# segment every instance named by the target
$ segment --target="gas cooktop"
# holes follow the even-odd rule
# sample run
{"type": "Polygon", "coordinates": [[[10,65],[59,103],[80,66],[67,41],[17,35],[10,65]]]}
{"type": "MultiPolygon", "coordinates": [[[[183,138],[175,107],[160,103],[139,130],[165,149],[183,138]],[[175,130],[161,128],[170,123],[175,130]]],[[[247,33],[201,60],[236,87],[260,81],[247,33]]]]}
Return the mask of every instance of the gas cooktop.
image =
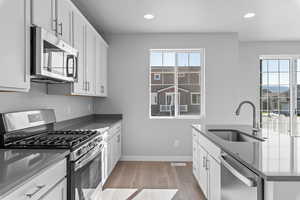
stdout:
{"type": "Polygon", "coordinates": [[[90,140],[97,135],[99,135],[99,132],[95,131],[87,130],[69,130],[67,131],[51,131],[39,134],[30,137],[22,138],[20,135],[19,137],[23,139],[16,139],[6,144],[7,147],[14,148],[47,148],[56,148],[54,149],[61,148],[70,149],[74,148],[79,145],[86,142],[86,141],[90,140]]]}

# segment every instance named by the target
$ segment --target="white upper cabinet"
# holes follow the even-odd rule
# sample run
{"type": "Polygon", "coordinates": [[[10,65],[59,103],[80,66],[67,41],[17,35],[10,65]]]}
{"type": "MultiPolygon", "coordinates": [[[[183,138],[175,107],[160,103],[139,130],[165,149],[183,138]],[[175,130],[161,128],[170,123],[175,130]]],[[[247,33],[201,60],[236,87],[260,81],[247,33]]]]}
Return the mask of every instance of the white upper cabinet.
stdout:
{"type": "Polygon", "coordinates": [[[48,84],[48,94],[74,95],[107,97],[107,50],[108,46],[102,38],[74,4],[69,0],[1,0],[0,13],[0,20],[2,27],[0,34],[0,40],[2,48],[0,48],[0,64],[2,67],[0,74],[0,91],[29,91],[30,87],[30,26],[32,25],[41,27],[54,34],[79,51],[77,77],[76,83],[62,84],[48,84]]]}
{"type": "Polygon", "coordinates": [[[104,40],[99,36],[97,37],[96,50],[96,96],[102,97],[106,97],[107,95],[107,59],[108,54],[107,53],[108,47],[104,40]]]}
{"type": "Polygon", "coordinates": [[[57,25],[57,20],[56,22],[57,17],[56,10],[56,0],[32,0],[32,6],[31,4],[32,10],[32,24],[37,26],[42,27],[48,31],[55,33],[56,33],[57,25]]]}
{"type": "Polygon", "coordinates": [[[72,18],[73,12],[73,8],[74,8],[71,1],[69,0],[57,0],[57,30],[58,36],[59,36],[66,42],[71,45],[73,45],[73,29],[72,31],[73,25],[73,16],[72,18]]]}
{"type": "Polygon", "coordinates": [[[0,77],[0,90],[5,91],[28,91],[30,87],[30,19],[30,0],[1,0],[0,13],[0,22],[1,26],[0,37],[0,42],[1,46],[0,51],[0,64],[1,68],[0,77]]]}
{"type": "Polygon", "coordinates": [[[43,28],[49,31],[54,33],[61,38],[66,42],[71,45],[73,45],[73,12],[74,8],[75,8],[70,0],[32,0],[32,24],[43,28]]]}
{"type": "Polygon", "coordinates": [[[86,69],[87,93],[92,96],[96,95],[95,94],[95,77],[96,61],[96,34],[94,30],[91,26],[87,25],[86,28],[86,53],[85,51],[86,57],[86,69]]]}
{"type": "Polygon", "coordinates": [[[73,20],[74,24],[73,28],[74,32],[73,37],[74,35],[74,46],[79,52],[78,61],[77,80],[73,85],[73,89],[72,93],[78,95],[85,95],[86,91],[86,75],[85,70],[86,72],[85,59],[85,37],[86,33],[85,28],[86,30],[86,25],[85,21],[83,17],[79,11],[74,11],[73,16],[73,20]]]}

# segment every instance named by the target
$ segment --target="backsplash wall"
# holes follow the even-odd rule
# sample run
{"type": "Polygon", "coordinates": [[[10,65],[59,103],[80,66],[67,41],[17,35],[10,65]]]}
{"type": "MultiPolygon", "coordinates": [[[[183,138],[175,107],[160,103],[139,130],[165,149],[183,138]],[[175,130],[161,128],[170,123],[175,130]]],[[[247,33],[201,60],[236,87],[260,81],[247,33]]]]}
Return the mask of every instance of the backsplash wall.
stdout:
{"type": "Polygon", "coordinates": [[[50,108],[55,110],[57,121],[61,121],[82,116],[88,115],[94,113],[94,105],[92,97],[65,96],[57,95],[47,95],[47,88],[46,84],[42,84],[32,83],[31,86],[30,92],[26,93],[8,92],[0,92],[0,113],[7,112],[23,110],[37,109],[42,108],[50,108]]]}

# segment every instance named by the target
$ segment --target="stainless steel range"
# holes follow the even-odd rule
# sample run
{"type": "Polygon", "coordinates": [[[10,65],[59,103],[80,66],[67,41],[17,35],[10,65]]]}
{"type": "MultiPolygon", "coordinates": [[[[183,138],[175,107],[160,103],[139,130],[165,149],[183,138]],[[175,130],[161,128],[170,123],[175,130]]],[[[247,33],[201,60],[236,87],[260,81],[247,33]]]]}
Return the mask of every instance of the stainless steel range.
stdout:
{"type": "Polygon", "coordinates": [[[20,148],[25,149],[67,149],[71,152],[69,157],[68,168],[68,200],[84,200],[96,198],[97,194],[102,191],[102,154],[103,146],[102,133],[108,129],[105,129],[96,131],[88,130],[75,130],[55,131],[54,127],[56,120],[54,111],[50,109],[43,110],[23,111],[22,112],[6,113],[1,114],[0,119],[0,141],[1,148],[12,149],[20,148]]]}

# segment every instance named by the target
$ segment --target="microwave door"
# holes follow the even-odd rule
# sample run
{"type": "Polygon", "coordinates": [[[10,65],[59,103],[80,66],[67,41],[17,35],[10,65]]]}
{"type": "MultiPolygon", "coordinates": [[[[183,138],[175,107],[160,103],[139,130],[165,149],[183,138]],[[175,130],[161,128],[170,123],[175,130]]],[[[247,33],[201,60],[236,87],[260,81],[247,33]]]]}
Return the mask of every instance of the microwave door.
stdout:
{"type": "Polygon", "coordinates": [[[50,67],[50,72],[61,75],[65,75],[64,68],[64,52],[57,52],[59,51],[55,52],[55,51],[50,53],[51,57],[50,55],[50,64],[51,62],[50,67]]]}

